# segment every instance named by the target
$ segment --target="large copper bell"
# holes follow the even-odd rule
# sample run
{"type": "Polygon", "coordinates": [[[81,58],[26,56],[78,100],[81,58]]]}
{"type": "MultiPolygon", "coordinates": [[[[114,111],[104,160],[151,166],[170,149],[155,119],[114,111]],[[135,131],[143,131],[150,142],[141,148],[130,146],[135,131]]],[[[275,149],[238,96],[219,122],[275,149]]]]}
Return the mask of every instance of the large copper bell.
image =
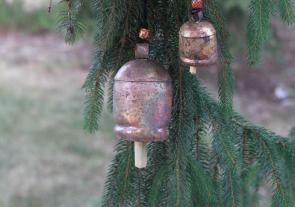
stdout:
{"type": "Polygon", "coordinates": [[[157,141],[162,141],[168,139],[168,126],[170,119],[172,107],[172,86],[171,79],[167,71],[159,64],[148,59],[148,43],[139,43],[135,49],[135,55],[137,59],[131,61],[123,65],[115,77],[113,97],[113,115],[116,123],[115,132],[118,138],[130,141],[140,142],[157,141]]]}
{"type": "Polygon", "coordinates": [[[179,36],[179,48],[180,58],[182,62],[191,66],[201,66],[213,64],[217,61],[218,55],[217,43],[216,32],[213,26],[210,22],[202,20],[203,21],[195,21],[192,17],[191,20],[182,25],[180,29],[179,36]]]}

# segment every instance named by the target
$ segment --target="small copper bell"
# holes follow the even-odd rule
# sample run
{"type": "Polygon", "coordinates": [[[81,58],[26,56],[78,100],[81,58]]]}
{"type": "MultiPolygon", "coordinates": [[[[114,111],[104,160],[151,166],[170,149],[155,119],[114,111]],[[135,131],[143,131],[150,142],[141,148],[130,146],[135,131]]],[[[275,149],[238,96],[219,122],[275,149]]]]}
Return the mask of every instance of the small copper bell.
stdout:
{"type": "Polygon", "coordinates": [[[216,32],[213,26],[210,22],[206,21],[195,22],[191,20],[187,22],[181,27],[179,35],[180,37],[179,42],[180,58],[183,63],[193,66],[200,66],[214,64],[217,60],[218,56],[216,32]]]}
{"type": "MultiPolygon", "coordinates": [[[[115,77],[114,90],[114,117],[117,124],[115,128],[115,132],[119,138],[131,141],[147,142],[148,141],[162,141],[167,139],[168,135],[168,126],[171,112],[172,94],[172,87],[171,79],[167,71],[159,64],[153,61],[143,58],[143,51],[136,55],[142,58],[133,60],[123,65],[115,77]]],[[[137,46],[136,50],[140,50],[145,50],[146,43],[137,46]]]]}
{"type": "MultiPolygon", "coordinates": [[[[148,43],[138,43],[135,49],[135,55],[137,59],[130,61],[122,66],[115,77],[113,95],[113,115],[116,123],[115,132],[118,138],[135,142],[135,162],[137,162],[137,157],[146,157],[142,143],[152,141],[165,141],[168,137],[168,129],[172,108],[172,84],[171,79],[167,71],[159,64],[148,59],[148,43]]],[[[137,167],[142,168],[146,165],[146,158],[139,158],[139,163],[140,164],[135,163],[137,167]],[[141,159],[145,159],[144,161],[140,161],[141,159]]]]}
{"type": "Polygon", "coordinates": [[[217,61],[218,55],[216,32],[216,30],[210,22],[202,20],[203,16],[202,9],[203,5],[203,1],[199,0],[193,0],[192,3],[193,11],[193,15],[189,21],[182,25],[179,32],[179,48],[180,58],[183,63],[192,66],[201,66],[213,64],[217,61]]]}

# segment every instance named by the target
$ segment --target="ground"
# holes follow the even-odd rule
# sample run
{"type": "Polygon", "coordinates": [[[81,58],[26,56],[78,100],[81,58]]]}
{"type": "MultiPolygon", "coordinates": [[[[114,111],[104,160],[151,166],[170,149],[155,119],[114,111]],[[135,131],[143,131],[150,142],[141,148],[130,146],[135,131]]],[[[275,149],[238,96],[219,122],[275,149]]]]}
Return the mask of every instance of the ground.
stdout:
{"type": "MultiPolygon", "coordinates": [[[[81,42],[74,46],[64,45],[63,38],[55,34],[26,34],[14,31],[0,30],[0,129],[0,178],[0,207],[89,207],[98,206],[105,177],[107,166],[112,156],[112,150],[115,140],[112,130],[113,125],[110,114],[105,112],[101,130],[96,135],[90,135],[83,131],[82,117],[83,95],[81,88],[88,71],[93,50],[90,44],[81,42]]],[[[286,135],[290,127],[295,120],[295,61],[293,57],[294,49],[295,30],[286,30],[290,32],[280,34],[282,48],[281,53],[285,60],[283,64],[277,63],[272,56],[266,55],[263,63],[250,70],[241,57],[234,65],[237,87],[235,98],[235,108],[245,116],[256,123],[270,128],[278,133],[286,135]],[[281,101],[274,95],[277,88],[282,85],[288,89],[289,97],[281,101]]],[[[216,68],[201,69],[200,76],[209,88],[212,94],[216,94],[215,86],[216,68]]]]}
{"type": "Polygon", "coordinates": [[[99,201],[102,186],[107,166],[112,154],[113,137],[111,119],[109,114],[105,115],[104,124],[101,131],[95,135],[89,135],[82,130],[83,123],[82,116],[83,96],[81,88],[87,72],[87,68],[90,63],[92,50],[90,46],[84,43],[71,47],[64,44],[62,38],[53,34],[33,36],[12,31],[6,32],[1,31],[0,36],[0,53],[1,57],[0,66],[0,164],[0,207],[44,207],[61,206],[82,207],[92,206],[99,201]]]}

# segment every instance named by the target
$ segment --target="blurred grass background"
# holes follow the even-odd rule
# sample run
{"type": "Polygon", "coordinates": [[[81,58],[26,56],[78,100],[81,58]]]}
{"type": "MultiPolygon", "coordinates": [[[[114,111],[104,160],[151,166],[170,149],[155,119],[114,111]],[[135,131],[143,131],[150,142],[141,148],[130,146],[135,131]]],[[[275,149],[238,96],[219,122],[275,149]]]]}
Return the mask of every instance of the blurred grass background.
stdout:
{"type": "Polygon", "coordinates": [[[42,4],[38,3],[38,5],[45,7],[41,9],[40,7],[36,8],[29,5],[25,8],[24,7],[25,3],[22,1],[16,0],[18,1],[9,1],[1,0],[0,7],[0,23],[2,27],[18,28],[19,29],[31,32],[37,31],[41,29],[52,30],[56,27],[56,18],[58,14],[56,9],[54,10],[52,15],[48,15],[45,11],[46,7],[46,4],[42,4]]]}
{"type": "Polygon", "coordinates": [[[89,34],[74,46],[65,45],[62,35],[57,33],[56,28],[57,17],[60,5],[56,6],[51,14],[47,14],[47,1],[28,1],[24,2],[18,1],[11,3],[1,0],[0,7],[0,53],[1,57],[0,64],[0,207],[87,207],[98,206],[107,165],[112,155],[112,149],[115,139],[112,132],[113,124],[109,113],[105,113],[102,128],[99,133],[92,135],[87,134],[82,128],[83,124],[82,108],[83,104],[83,94],[81,88],[91,61],[93,49],[90,44],[92,40],[91,32],[95,22],[88,21],[89,34]]]}
{"type": "MultiPolygon", "coordinates": [[[[64,43],[63,36],[56,31],[56,25],[60,5],[55,6],[51,14],[47,14],[47,1],[28,0],[20,1],[0,0],[0,157],[0,207],[90,207],[99,206],[102,187],[108,164],[112,156],[112,149],[116,140],[112,131],[113,123],[108,112],[104,113],[101,130],[96,135],[89,135],[83,131],[82,126],[83,94],[81,88],[91,62],[93,50],[92,43],[94,27],[91,10],[82,14],[83,21],[89,29],[83,39],[73,46],[69,46],[64,43]]],[[[273,35],[265,53],[263,62],[251,70],[245,62],[244,54],[245,46],[239,43],[244,41],[243,34],[246,22],[247,3],[243,0],[228,0],[223,4],[231,23],[231,27],[233,51],[237,57],[233,65],[236,77],[236,89],[235,102],[237,110],[252,121],[270,128],[278,133],[286,135],[295,118],[295,62],[293,56],[295,49],[295,30],[285,27],[274,20],[272,24],[273,35]]],[[[216,68],[201,70],[200,75],[213,95],[216,95],[216,68]]],[[[267,189],[262,189],[261,194],[265,197],[269,196],[267,189]]],[[[263,200],[261,206],[269,206],[263,200]]]]}

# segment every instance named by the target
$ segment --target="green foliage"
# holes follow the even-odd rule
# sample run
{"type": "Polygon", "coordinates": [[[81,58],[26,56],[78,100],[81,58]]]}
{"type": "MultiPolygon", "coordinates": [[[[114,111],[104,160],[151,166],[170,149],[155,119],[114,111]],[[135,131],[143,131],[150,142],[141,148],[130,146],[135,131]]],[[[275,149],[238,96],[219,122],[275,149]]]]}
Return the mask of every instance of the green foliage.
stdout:
{"type": "Polygon", "coordinates": [[[56,12],[53,12],[52,16],[45,12],[45,10],[39,9],[29,12],[24,11],[22,2],[20,1],[16,1],[11,5],[6,4],[5,1],[1,0],[0,3],[0,22],[1,26],[10,27],[15,27],[23,29],[30,32],[38,32],[39,30],[46,29],[50,29],[50,30],[55,28],[56,22],[55,17],[57,16],[56,12]]]}
{"type": "Polygon", "coordinates": [[[258,61],[259,55],[263,45],[267,39],[268,32],[269,28],[269,19],[271,8],[271,4],[273,3],[267,0],[252,0],[250,6],[250,14],[248,26],[248,31],[247,35],[248,43],[248,60],[250,64],[254,64],[258,61]]]}
{"type": "Polygon", "coordinates": [[[280,0],[282,1],[278,1],[278,8],[280,16],[285,23],[289,24],[293,24],[295,21],[295,16],[293,2],[292,0],[280,0]]]}
{"type": "Polygon", "coordinates": [[[86,29],[85,25],[81,22],[79,20],[80,14],[83,4],[83,2],[78,0],[63,0],[60,2],[65,8],[60,11],[60,16],[58,22],[58,29],[65,33],[65,41],[68,43],[73,43],[84,33],[86,29]]]}
{"type": "Polygon", "coordinates": [[[295,123],[294,125],[290,131],[289,136],[295,139],[295,123]]]}
{"type": "Polygon", "coordinates": [[[249,3],[248,1],[240,0],[225,0],[223,6],[226,11],[228,11],[232,9],[236,9],[239,8],[240,10],[244,10],[246,11],[248,7],[249,3]]]}
{"type": "MultiPolygon", "coordinates": [[[[116,0],[116,1],[109,2],[95,3],[93,7],[97,9],[98,16],[97,29],[95,44],[100,46],[97,49],[94,63],[91,69],[83,88],[84,88],[86,92],[85,122],[85,126],[84,128],[91,132],[98,130],[98,122],[102,111],[104,100],[104,88],[106,81],[106,77],[109,76],[112,80],[119,67],[132,58],[132,52],[129,48],[133,47],[125,44],[131,44],[136,40],[138,24],[135,20],[138,15],[138,10],[139,4],[136,0],[134,3],[125,3],[129,1],[116,0]]],[[[109,103],[112,103],[111,98],[109,98],[109,103]]],[[[113,96],[111,92],[109,96],[113,96]]]]}
{"type": "Polygon", "coordinates": [[[96,61],[90,69],[90,72],[88,77],[83,87],[85,90],[86,96],[85,103],[85,107],[86,105],[84,112],[85,116],[84,127],[86,130],[92,133],[98,129],[98,121],[100,118],[102,111],[104,103],[104,85],[106,81],[106,76],[103,72],[99,71],[99,65],[96,61]]]}
{"type": "Polygon", "coordinates": [[[247,37],[248,53],[248,62],[251,64],[256,64],[260,57],[261,50],[267,39],[269,34],[269,20],[271,14],[276,15],[277,11],[278,11],[281,18],[285,23],[290,24],[294,23],[295,19],[293,1],[289,0],[276,1],[260,0],[252,0],[249,7],[249,13],[250,13],[249,17],[247,37]]]}
{"type": "MultiPolygon", "coordinates": [[[[178,59],[178,31],[180,27],[188,18],[188,12],[190,8],[190,0],[150,0],[148,21],[152,32],[150,57],[166,65],[173,81],[173,108],[170,129],[169,141],[158,143],[149,143],[148,148],[149,159],[147,168],[140,170],[135,168],[133,164],[133,143],[120,141],[116,149],[116,155],[111,165],[106,183],[102,205],[107,207],[116,206],[167,206],[171,207],[222,206],[226,207],[245,206],[257,206],[259,199],[258,191],[263,181],[269,182],[273,189],[272,205],[278,207],[287,207],[294,206],[294,173],[295,143],[291,139],[279,136],[261,127],[256,126],[244,119],[233,110],[232,102],[234,83],[231,67],[232,56],[229,51],[229,34],[226,27],[225,15],[221,9],[220,1],[215,0],[205,1],[205,15],[215,26],[219,43],[220,54],[219,91],[219,101],[213,100],[197,78],[189,73],[187,67],[182,65],[178,59]]],[[[94,63],[83,87],[86,93],[85,120],[85,128],[91,132],[97,131],[104,102],[104,88],[108,78],[112,79],[121,65],[133,58],[132,49],[137,39],[137,33],[143,14],[141,1],[135,0],[95,0],[92,6],[97,9],[97,33],[95,41],[97,48],[94,63]]],[[[250,6],[248,32],[249,61],[253,63],[257,62],[261,48],[267,39],[269,18],[279,7],[283,12],[292,12],[279,3],[273,5],[267,0],[252,0],[250,6]]],[[[291,22],[291,15],[281,15],[287,23],[291,22]]],[[[112,106],[112,93],[109,93],[108,102],[112,106]]],[[[112,80],[108,85],[112,89],[112,80]]]]}

